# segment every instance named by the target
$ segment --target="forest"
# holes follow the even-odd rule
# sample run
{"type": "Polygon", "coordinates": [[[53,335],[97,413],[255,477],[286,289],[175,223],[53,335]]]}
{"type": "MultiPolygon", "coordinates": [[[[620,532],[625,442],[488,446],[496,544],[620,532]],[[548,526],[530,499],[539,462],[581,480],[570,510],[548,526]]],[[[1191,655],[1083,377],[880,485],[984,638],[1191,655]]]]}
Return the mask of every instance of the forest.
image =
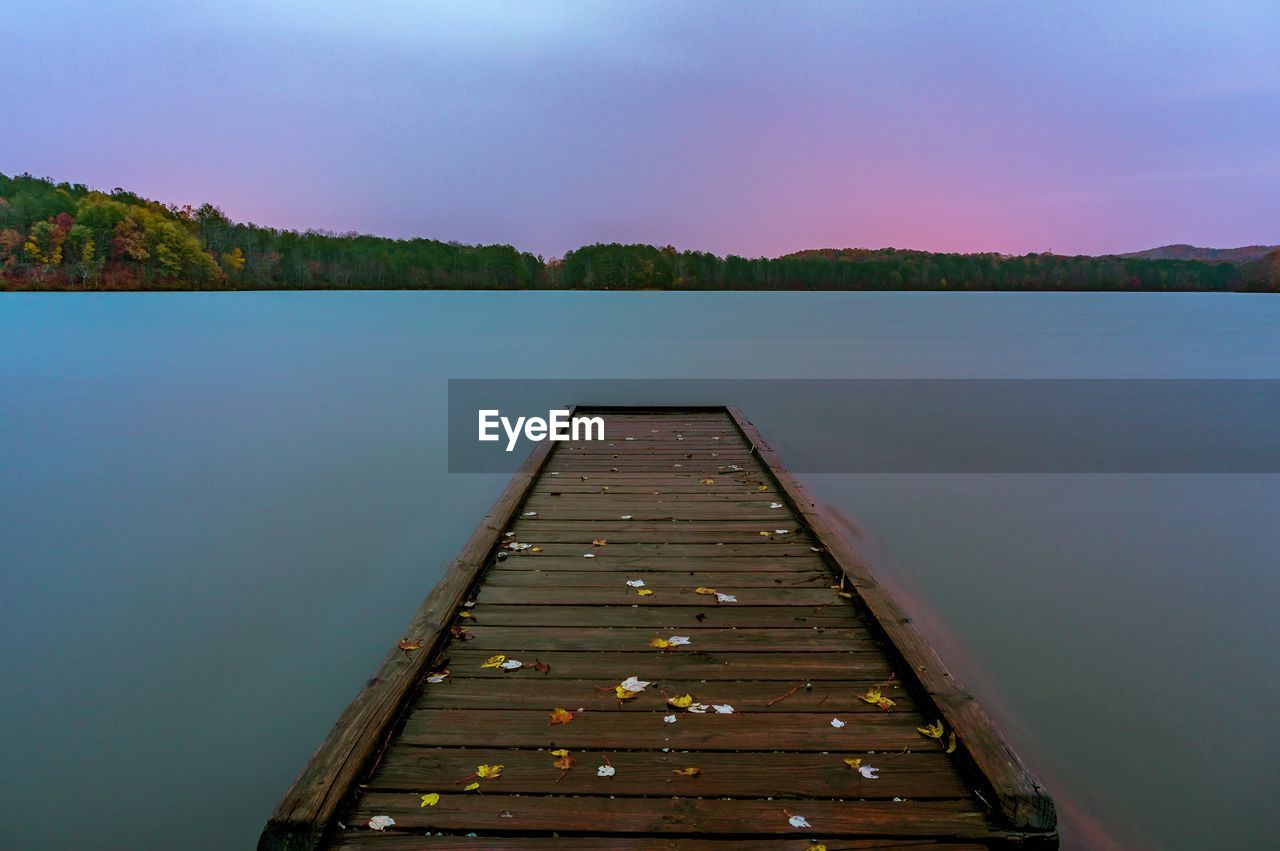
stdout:
{"type": "Polygon", "coordinates": [[[1280,291],[1280,250],[1247,264],[1122,256],[1005,255],[994,253],[953,254],[897,249],[829,249],[805,251],[776,258],[745,258],[646,245],[594,244],[570,251],[561,259],[548,260],[506,245],[473,246],[422,238],[398,239],[351,233],[284,230],[231,221],[217,206],[168,206],[119,188],[106,192],[24,174],[11,177],[0,173],[0,288],[12,290],[475,289],[844,290],[1165,291],[1280,291]]]}

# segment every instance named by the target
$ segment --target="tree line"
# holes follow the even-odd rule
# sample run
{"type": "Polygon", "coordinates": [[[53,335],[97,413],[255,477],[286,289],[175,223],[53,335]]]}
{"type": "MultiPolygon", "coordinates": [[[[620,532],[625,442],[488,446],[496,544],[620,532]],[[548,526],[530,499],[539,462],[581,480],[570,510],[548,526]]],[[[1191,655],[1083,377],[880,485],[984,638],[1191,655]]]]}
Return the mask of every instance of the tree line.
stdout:
{"type": "Polygon", "coordinates": [[[841,249],[806,251],[775,258],[745,258],[646,245],[594,244],[568,252],[563,259],[549,261],[506,245],[474,246],[428,239],[395,239],[351,233],[282,230],[232,221],[216,206],[182,207],[161,204],[119,188],[107,193],[27,175],[0,176],[0,279],[5,289],[161,290],[168,289],[582,289],[737,290],[1280,291],[1280,251],[1250,264],[1109,256],[946,254],[894,249],[841,249]]]}

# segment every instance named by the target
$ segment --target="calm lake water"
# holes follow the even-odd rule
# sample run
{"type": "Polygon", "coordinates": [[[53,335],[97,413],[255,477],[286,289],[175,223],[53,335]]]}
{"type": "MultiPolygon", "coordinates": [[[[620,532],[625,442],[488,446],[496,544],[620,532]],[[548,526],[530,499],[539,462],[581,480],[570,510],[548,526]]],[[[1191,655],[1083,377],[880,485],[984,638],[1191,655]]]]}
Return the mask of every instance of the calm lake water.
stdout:
{"type": "MultiPolygon", "coordinates": [[[[506,481],[501,475],[448,475],[444,439],[447,378],[1083,377],[1280,378],[1280,297],[1229,295],[1048,294],[268,293],[261,294],[0,295],[0,679],[5,685],[0,805],[7,848],[138,848],[250,848],[274,803],[368,675],[506,481]]],[[[862,551],[1055,794],[1062,814],[1064,847],[1262,848],[1275,838],[1266,814],[1280,794],[1280,749],[1273,728],[1279,709],[1280,475],[914,475],[804,475],[809,488],[847,519],[862,551]]],[[[805,429],[772,413],[766,434],[783,449],[805,429]]]]}

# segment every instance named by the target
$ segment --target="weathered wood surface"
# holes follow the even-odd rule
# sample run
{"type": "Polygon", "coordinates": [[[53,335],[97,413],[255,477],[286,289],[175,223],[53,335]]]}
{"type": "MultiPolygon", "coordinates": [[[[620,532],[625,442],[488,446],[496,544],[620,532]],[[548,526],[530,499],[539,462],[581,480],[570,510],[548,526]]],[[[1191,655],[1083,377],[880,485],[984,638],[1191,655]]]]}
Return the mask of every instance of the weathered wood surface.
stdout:
{"type": "Polygon", "coordinates": [[[261,848],[381,848],[802,849],[820,842],[833,849],[1056,847],[1052,805],[975,703],[960,688],[757,434],[736,410],[606,410],[606,441],[541,444],[405,634],[423,649],[392,652],[285,798],[263,836],[261,848]],[[667,701],[683,694],[700,703],[732,706],[732,713],[683,711],[667,701]],[[619,701],[612,688],[631,675],[652,683],[632,699],[619,701]],[[941,741],[923,737],[916,728],[941,719],[947,732],[941,741]],[[554,766],[553,749],[566,748],[577,761],[568,771],[554,766]],[[523,663],[516,671],[484,666],[497,655],[523,663]],[[481,764],[505,766],[496,779],[472,777],[481,764]],[[560,707],[575,712],[571,722],[551,725],[549,713],[560,707]],[[874,687],[893,702],[883,709],[862,698],[874,687]],[[675,636],[689,639],[685,645],[659,650],[650,642],[675,636]],[[383,832],[368,828],[375,815],[396,821],[383,832]],[[845,760],[862,760],[877,776],[865,777],[845,760]],[[427,674],[448,671],[444,680],[428,684],[427,674]],[[422,806],[427,792],[441,796],[433,806],[422,806]],[[812,827],[793,826],[791,816],[803,816],[812,827]],[[626,582],[643,579],[645,595],[626,582]],[[672,773],[697,767],[696,777],[672,773]]]}

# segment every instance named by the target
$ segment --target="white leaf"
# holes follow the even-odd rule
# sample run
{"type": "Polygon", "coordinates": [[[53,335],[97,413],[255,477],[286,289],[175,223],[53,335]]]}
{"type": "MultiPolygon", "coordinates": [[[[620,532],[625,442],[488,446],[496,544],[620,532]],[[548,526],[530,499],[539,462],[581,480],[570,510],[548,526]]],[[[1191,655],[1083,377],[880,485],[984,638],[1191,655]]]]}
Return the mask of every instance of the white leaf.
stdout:
{"type": "Polygon", "coordinates": [[[381,831],[388,827],[392,826],[396,823],[394,819],[388,816],[375,816],[370,819],[368,825],[370,829],[381,831]]]}
{"type": "Polygon", "coordinates": [[[859,773],[864,777],[870,779],[879,779],[877,773],[879,769],[866,764],[858,766],[859,773]]]}
{"type": "Polygon", "coordinates": [[[673,713],[663,717],[664,722],[670,724],[677,722],[677,716],[673,713]]]}
{"type": "Polygon", "coordinates": [[[697,714],[706,714],[710,706],[703,703],[694,703],[687,707],[686,706],[686,711],[697,714]]]}
{"type": "Polygon", "coordinates": [[[830,723],[833,728],[842,728],[846,726],[846,722],[845,722],[838,718],[833,718],[830,723]]]}
{"type": "Polygon", "coordinates": [[[732,706],[728,704],[718,704],[712,706],[716,713],[723,714],[733,714],[734,710],[732,706]]]}
{"type": "Polygon", "coordinates": [[[782,535],[788,534],[791,532],[786,529],[775,529],[775,534],[782,535]]]}
{"type": "Polygon", "coordinates": [[[811,826],[805,817],[796,815],[789,818],[789,823],[792,827],[801,828],[810,828],[811,826]]]}
{"type": "Polygon", "coordinates": [[[499,667],[508,670],[513,670],[521,668],[523,664],[521,661],[513,659],[508,659],[500,663],[499,667]]]}
{"type": "Polygon", "coordinates": [[[610,765],[600,765],[597,769],[597,775],[600,777],[610,777],[615,775],[615,768],[610,765]]]}
{"type": "Polygon", "coordinates": [[[431,684],[438,684],[444,682],[446,678],[444,675],[434,674],[427,677],[427,682],[431,684]]]}
{"type": "Polygon", "coordinates": [[[523,513],[523,516],[528,517],[532,517],[537,516],[538,512],[536,511],[527,511],[523,513]]]}
{"type": "Polygon", "coordinates": [[[628,441],[632,441],[636,440],[636,438],[632,436],[628,436],[628,437],[623,438],[628,441]]]}
{"type": "Polygon", "coordinates": [[[734,603],[738,602],[738,598],[734,595],[717,592],[716,595],[718,601],[725,603],[734,603]]]}
{"type": "Polygon", "coordinates": [[[629,677],[620,684],[623,689],[630,691],[642,691],[652,683],[649,681],[642,681],[633,675],[629,677]]]}
{"type": "Polygon", "coordinates": [[[585,553],[582,557],[589,558],[593,558],[596,556],[592,553],[585,553]]]}
{"type": "Polygon", "coordinates": [[[632,515],[626,514],[628,515],[621,515],[620,519],[625,520],[630,520],[632,519],[632,515]]]}
{"type": "Polygon", "coordinates": [[[690,638],[685,636],[671,636],[668,640],[669,644],[674,646],[683,645],[690,645],[690,638]]]}
{"type": "Polygon", "coordinates": [[[646,583],[641,579],[637,579],[633,580],[626,580],[626,584],[631,587],[636,588],[644,587],[646,583]]]}
{"type": "Polygon", "coordinates": [[[771,502],[769,507],[772,509],[781,509],[783,506],[783,504],[779,502],[771,502]]]}

